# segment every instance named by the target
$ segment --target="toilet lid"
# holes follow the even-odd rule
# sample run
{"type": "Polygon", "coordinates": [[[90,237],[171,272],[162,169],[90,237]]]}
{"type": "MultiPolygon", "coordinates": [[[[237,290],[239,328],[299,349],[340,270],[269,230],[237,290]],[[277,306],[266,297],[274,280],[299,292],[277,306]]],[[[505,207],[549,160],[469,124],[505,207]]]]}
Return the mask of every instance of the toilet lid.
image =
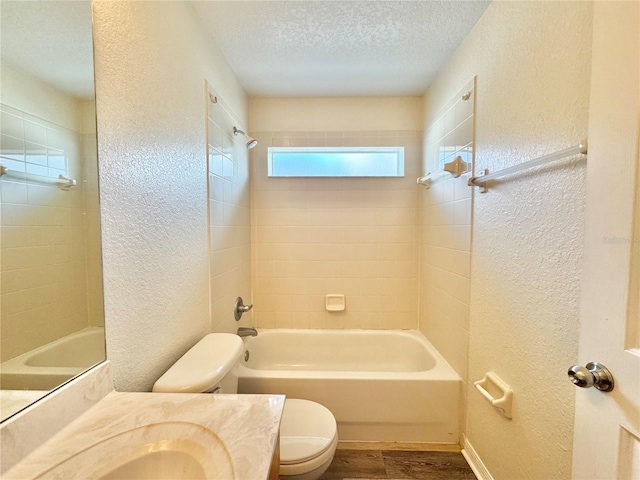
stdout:
{"type": "Polygon", "coordinates": [[[280,427],[280,464],[293,464],[307,461],[320,455],[329,448],[337,433],[336,421],[332,413],[324,406],[311,401],[298,399],[286,399],[280,427]]]}

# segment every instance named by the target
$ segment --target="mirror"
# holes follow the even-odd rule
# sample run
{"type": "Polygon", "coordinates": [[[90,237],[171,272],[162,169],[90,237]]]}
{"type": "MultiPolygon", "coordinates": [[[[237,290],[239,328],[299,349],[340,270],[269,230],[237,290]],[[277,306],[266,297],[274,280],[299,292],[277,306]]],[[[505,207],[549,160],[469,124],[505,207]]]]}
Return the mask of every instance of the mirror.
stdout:
{"type": "Polygon", "coordinates": [[[105,358],[100,230],[91,12],[91,1],[2,1],[0,12],[0,135],[0,262],[1,270],[0,293],[0,416],[5,419],[105,358]]]}

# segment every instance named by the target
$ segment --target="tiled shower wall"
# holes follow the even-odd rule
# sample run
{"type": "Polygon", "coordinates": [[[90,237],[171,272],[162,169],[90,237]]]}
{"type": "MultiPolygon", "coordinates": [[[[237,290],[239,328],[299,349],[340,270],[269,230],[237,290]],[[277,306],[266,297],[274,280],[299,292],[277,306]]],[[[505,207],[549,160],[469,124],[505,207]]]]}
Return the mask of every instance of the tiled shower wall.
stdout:
{"type": "Polygon", "coordinates": [[[254,326],[265,328],[370,328],[381,329],[416,328],[418,323],[418,196],[416,179],[421,156],[421,131],[408,131],[302,132],[251,132],[260,142],[251,153],[252,175],[252,239],[254,326]],[[268,178],[267,173],[267,150],[269,146],[405,146],[405,176],[401,178],[268,178]],[[343,312],[326,312],[325,294],[345,294],[347,309],[343,312]]]}
{"type": "MultiPolygon", "coordinates": [[[[461,393],[460,424],[463,432],[466,424],[466,405],[467,399],[470,296],[470,276],[472,221],[472,187],[466,185],[471,172],[454,179],[449,173],[444,173],[433,181],[429,188],[421,187],[420,198],[420,313],[419,328],[461,377],[461,393]]],[[[428,117],[425,131],[424,166],[425,172],[442,170],[444,164],[460,156],[468,165],[467,170],[471,170],[474,159],[474,113],[475,91],[474,81],[470,81],[445,107],[428,117]]]]}
{"type": "MultiPolygon", "coordinates": [[[[470,172],[454,179],[449,173],[444,173],[433,181],[429,188],[421,187],[420,198],[420,269],[420,329],[465,381],[467,376],[467,361],[469,334],[469,316],[472,198],[472,188],[467,185],[470,172]]],[[[474,108],[475,92],[474,85],[471,81],[467,86],[436,114],[425,128],[424,170],[434,172],[442,169],[443,164],[454,160],[457,156],[461,156],[470,170],[473,159],[474,108]],[[468,92],[470,96],[464,101],[463,95],[468,92]]]]}
{"type": "Polygon", "coordinates": [[[2,206],[2,323],[2,361],[8,359],[90,325],[102,325],[102,288],[90,280],[91,276],[101,278],[97,189],[97,173],[93,174],[87,182],[82,181],[86,169],[84,153],[93,150],[89,168],[95,168],[95,133],[82,134],[2,104],[2,136],[0,148],[1,163],[9,169],[55,177],[60,173],[77,180],[78,185],[66,192],[56,186],[6,177],[0,183],[2,206]]]}
{"type": "Polygon", "coordinates": [[[81,154],[83,161],[83,177],[82,186],[84,197],[84,208],[85,216],[84,227],[85,233],[88,303],[89,326],[104,326],[104,309],[103,286],[102,255],[101,230],[99,195],[98,162],[95,101],[81,101],[82,130],[81,137],[81,154]]]}
{"type": "MultiPolygon", "coordinates": [[[[234,332],[237,327],[233,313],[233,308],[236,297],[241,296],[247,304],[251,302],[251,284],[250,207],[248,154],[244,135],[233,135],[233,127],[244,128],[238,123],[233,121],[229,108],[225,106],[223,100],[210,89],[211,94],[216,100],[215,104],[208,98],[208,124],[207,128],[208,146],[209,208],[210,242],[210,286],[211,332],[234,332]]],[[[252,311],[242,316],[241,325],[251,324],[252,311]]]]}

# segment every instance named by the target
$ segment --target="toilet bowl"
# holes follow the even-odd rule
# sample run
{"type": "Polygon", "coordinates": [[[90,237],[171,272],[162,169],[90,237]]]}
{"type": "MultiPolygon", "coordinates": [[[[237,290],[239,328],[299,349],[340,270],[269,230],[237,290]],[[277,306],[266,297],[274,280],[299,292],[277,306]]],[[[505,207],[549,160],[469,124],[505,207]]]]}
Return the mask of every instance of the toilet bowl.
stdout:
{"type": "Polygon", "coordinates": [[[338,440],[336,423],[332,413],[324,406],[308,400],[296,399],[286,399],[280,429],[280,477],[289,480],[314,480],[320,477],[330,465],[335,452],[338,440]]]}
{"type": "MultiPolygon", "coordinates": [[[[308,400],[286,398],[280,428],[280,478],[284,480],[317,480],[328,468],[333,458],[338,443],[337,426],[333,415],[326,407],[308,400]]],[[[166,372],[155,382],[152,392],[175,393],[237,393],[238,376],[241,357],[244,351],[244,343],[237,335],[222,333],[208,334],[186,353],[166,372]]]]}

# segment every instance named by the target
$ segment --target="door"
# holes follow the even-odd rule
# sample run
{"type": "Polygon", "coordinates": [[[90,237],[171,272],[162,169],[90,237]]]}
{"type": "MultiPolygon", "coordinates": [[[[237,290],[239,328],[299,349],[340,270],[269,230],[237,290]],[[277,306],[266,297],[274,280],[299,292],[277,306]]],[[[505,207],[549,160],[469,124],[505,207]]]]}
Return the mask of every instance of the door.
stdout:
{"type": "Polygon", "coordinates": [[[640,116],[640,10],[638,2],[594,2],[592,69],[589,123],[589,141],[584,264],[578,361],[581,366],[589,362],[600,362],[610,370],[615,380],[614,390],[606,394],[594,388],[581,388],[576,391],[576,410],[573,461],[573,478],[578,479],[640,479],[640,319],[639,315],[640,287],[640,191],[638,187],[638,167],[640,116]]]}

